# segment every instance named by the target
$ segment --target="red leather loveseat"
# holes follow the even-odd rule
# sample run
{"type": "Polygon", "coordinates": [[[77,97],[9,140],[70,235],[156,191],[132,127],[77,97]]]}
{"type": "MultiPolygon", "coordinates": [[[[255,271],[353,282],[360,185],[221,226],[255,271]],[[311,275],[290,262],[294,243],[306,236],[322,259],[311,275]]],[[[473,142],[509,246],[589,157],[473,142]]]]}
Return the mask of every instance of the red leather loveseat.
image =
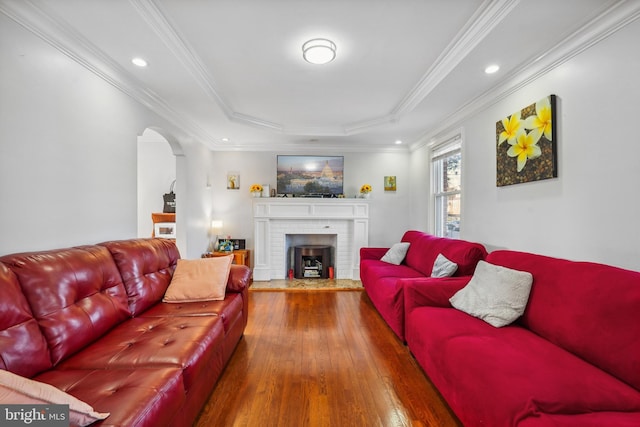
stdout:
{"type": "Polygon", "coordinates": [[[408,282],[423,283],[429,283],[436,258],[441,254],[458,266],[452,276],[468,276],[473,274],[476,264],[486,256],[487,252],[483,245],[462,240],[438,237],[420,231],[410,230],[403,235],[401,241],[409,244],[404,260],[398,266],[381,260],[389,248],[383,248],[365,247],[360,249],[360,276],[364,289],[381,316],[400,339],[405,341],[405,321],[403,288],[408,282]]]}
{"type": "Polygon", "coordinates": [[[523,314],[512,323],[497,327],[453,307],[449,299],[470,282],[469,278],[452,278],[426,287],[409,283],[405,288],[406,322],[406,339],[411,352],[465,427],[491,426],[496,427],[599,427],[608,426],[625,427],[640,426],[640,273],[601,264],[571,261],[520,252],[502,250],[489,253],[486,263],[532,274],[532,283],[523,314]]]}
{"type": "Polygon", "coordinates": [[[111,413],[106,419],[94,424],[102,426],[188,426],[194,422],[242,336],[247,322],[247,301],[250,272],[247,267],[232,265],[224,300],[186,303],[161,303],[180,254],[172,241],[161,239],[134,239],[56,250],[8,255],[0,258],[0,368],[37,381],[50,384],[91,405],[96,411],[111,413]]]}

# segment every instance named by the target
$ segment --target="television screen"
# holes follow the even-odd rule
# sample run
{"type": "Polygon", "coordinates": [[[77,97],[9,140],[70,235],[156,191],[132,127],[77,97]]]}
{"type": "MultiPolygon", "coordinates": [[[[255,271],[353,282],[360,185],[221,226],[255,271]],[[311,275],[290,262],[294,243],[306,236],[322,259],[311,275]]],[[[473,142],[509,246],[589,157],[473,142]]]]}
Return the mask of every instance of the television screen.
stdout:
{"type": "Polygon", "coordinates": [[[305,197],[329,197],[343,195],[344,156],[315,156],[277,155],[277,193],[305,197]]]}

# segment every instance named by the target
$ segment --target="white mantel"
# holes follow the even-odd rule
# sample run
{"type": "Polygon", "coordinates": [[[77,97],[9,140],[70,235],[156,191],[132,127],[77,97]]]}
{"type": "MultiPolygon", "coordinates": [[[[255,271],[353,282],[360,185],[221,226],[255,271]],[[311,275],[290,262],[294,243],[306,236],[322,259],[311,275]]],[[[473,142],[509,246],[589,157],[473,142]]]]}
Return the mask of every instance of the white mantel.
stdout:
{"type": "Polygon", "coordinates": [[[311,235],[326,234],[336,235],[337,239],[335,258],[335,273],[337,279],[359,279],[359,252],[361,247],[368,246],[369,205],[366,199],[294,198],[255,198],[253,202],[254,232],[254,265],[253,278],[257,281],[265,281],[285,278],[287,266],[286,234],[307,234],[311,235]]]}

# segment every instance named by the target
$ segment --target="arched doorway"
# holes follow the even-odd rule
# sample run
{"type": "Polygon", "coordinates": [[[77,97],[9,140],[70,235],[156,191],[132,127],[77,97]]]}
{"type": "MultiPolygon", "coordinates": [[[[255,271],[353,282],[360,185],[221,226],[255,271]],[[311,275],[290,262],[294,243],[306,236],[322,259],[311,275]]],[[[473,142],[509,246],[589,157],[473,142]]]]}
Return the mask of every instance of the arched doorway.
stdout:
{"type": "MultiPolygon", "coordinates": [[[[182,156],[182,148],[177,141],[161,129],[149,127],[145,129],[142,135],[138,137],[137,144],[137,231],[138,237],[151,237],[153,230],[152,213],[163,213],[163,195],[169,192],[170,188],[177,177],[177,167],[176,156],[182,156]]],[[[175,214],[178,215],[178,209],[175,214]]]]}

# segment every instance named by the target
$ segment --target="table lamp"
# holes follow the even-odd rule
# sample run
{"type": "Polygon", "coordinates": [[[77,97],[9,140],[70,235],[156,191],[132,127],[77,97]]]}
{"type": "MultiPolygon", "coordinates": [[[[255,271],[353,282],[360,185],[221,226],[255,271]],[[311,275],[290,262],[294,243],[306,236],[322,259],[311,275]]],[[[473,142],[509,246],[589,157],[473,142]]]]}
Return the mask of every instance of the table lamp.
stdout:
{"type": "Polygon", "coordinates": [[[209,248],[209,252],[214,252],[218,250],[219,242],[218,236],[222,233],[223,224],[223,220],[212,220],[211,225],[211,236],[215,238],[214,239],[212,243],[209,248]]]}

